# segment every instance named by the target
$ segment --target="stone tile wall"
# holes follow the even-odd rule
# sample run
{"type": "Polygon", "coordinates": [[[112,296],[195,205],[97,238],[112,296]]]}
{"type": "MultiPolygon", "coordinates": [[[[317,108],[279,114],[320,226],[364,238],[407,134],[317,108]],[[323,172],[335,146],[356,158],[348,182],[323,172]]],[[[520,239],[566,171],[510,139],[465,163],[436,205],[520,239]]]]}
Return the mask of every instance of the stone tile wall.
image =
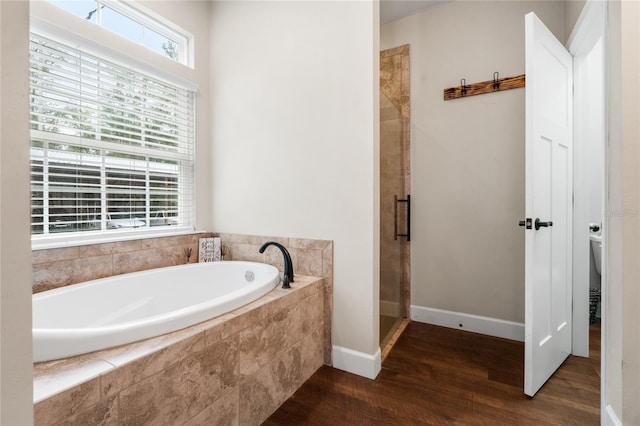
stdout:
{"type": "Polygon", "coordinates": [[[198,239],[212,235],[208,233],[196,233],[187,235],[145,239],[41,250],[32,251],[33,287],[34,293],[81,282],[126,273],[182,264],[187,263],[185,250],[192,249],[192,254],[188,262],[193,263],[198,261],[198,239]]]}
{"type": "Polygon", "coordinates": [[[222,245],[227,247],[228,251],[225,260],[241,260],[261,262],[270,264],[283,270],[283,257],[280,251],[274,247],[268,247],[262,255],[258,251],[261,245],[268,241],[275,241],[285,246],[290,253],[293,262],[295,274],[299,274],[320,277],[324,278],[324,322],[325,328],[324,335],[325,340],[324,344],[325,364],[332,365],[331,356],[332,347],[331,336],[331,326],[333,299],[333,242],[326,240],[256,236],[225,233],[219,233],[222,245]]]}
{"type": "Polygon", "coordinates": [[[299,275],[293,290],[276,289],[254,302],[222,316],[185,329],[136,343],[63,360],[34,364],[35,424],[39,426],[60,425],[68,426],[75,425],[259,425],[304,383],[323,363],[323,295],[324,289],[323,280],[299,275]]]}

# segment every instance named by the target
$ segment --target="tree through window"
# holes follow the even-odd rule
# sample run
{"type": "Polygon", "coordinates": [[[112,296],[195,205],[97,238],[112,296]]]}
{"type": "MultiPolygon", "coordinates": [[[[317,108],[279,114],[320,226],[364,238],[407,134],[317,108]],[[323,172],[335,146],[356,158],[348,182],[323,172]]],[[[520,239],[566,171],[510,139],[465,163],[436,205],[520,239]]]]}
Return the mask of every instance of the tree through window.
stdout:
{"type": "Polygon", "coordinates": [[[169,25],[152,18],[133,6],[124,2],[104,0],[48,0],[48,2],[76,16],[146,47],[155,52],[187,65],[191,62],[188,57],[190,38],[181,31],[177,31],[169,25]]]}
{"type": "Polygon", "coordinates": [[[37,35],[32,34],[30,46],[31,100],[31,176],[32,234],[43,236],[54,234],[163,226],[193,226],[194,121],[194,92],[182,88],[37,35]]]}

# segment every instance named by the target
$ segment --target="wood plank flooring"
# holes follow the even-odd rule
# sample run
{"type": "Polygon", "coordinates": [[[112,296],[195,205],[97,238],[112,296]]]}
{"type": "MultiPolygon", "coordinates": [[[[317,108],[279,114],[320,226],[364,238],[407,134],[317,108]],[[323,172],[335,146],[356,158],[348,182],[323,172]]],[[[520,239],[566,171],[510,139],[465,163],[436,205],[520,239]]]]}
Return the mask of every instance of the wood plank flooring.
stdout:
{"type": "Polygon", "coordinates": [[[477,425],[599,425],[600,351],[600,325],[591,326],[591,358],[570,357],[532,400],[523,394],[524,347],[522,343],[451,329],[412,322],[408,326],[383,363],[381,372],[375,381],[370,380],[325,366],[319,370],[263,424],[268,425],[477,425]]]}

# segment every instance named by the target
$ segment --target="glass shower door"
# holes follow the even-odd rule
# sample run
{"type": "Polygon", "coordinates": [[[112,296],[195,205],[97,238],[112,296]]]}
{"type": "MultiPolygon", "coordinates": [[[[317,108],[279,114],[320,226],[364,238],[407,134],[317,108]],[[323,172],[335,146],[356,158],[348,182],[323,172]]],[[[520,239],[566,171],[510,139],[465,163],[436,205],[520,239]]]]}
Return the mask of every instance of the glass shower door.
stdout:
{"type": "Polygon", "coordinates": [[[394,339],[403,329],[408,315],[410,284],[410,195],[410,137],[409,45],[404,45],[380,52],[380,345],[384,357],[392,345],[394,339]]]}

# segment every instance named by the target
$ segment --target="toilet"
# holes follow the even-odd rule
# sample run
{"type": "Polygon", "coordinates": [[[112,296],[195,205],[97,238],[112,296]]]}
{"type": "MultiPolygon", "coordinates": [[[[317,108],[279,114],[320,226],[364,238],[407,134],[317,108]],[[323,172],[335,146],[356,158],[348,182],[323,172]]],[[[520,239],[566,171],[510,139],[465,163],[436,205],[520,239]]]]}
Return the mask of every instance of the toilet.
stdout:
{"type": "Polygon", "coordinates": [[[590,243],[592,248],[593,258],[593,262],[597,275],[592,273],[590,280],[589,303],[589,311],[590,323],[592,324],[598,321],[601,316],[601,274],[602,252],[602,234],[600,232],[590,234],[590,243]]]}
{"type": "Polygon", "coordinates": [[[601,274],[601,267],[602,245],[602,233],[590,233],[590,239],[594,260],[595,267],[598,273],[601,274]]]}

